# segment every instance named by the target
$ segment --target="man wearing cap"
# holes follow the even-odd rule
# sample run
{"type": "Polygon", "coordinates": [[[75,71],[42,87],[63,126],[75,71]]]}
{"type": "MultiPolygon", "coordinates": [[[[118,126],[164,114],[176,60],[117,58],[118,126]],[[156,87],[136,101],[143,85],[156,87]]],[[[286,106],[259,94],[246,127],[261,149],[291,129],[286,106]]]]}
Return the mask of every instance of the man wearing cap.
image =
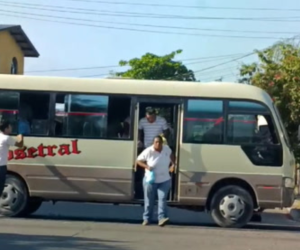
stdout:
{"type": "Polygon", "coordinates": [[[146,117],[142,118],[139,123],[139,148],[146,148],[152,145],[153,141],[154,138],[159,135],[163,134],[165,138],[167,138],[169,130],[168,123],[167,125],[166,119],[160,116],[157,116],[155,110],[151,107],[147,107],[146,110],[146,117]],[[142,140],[143,137],[143,142],[142,140]]]}

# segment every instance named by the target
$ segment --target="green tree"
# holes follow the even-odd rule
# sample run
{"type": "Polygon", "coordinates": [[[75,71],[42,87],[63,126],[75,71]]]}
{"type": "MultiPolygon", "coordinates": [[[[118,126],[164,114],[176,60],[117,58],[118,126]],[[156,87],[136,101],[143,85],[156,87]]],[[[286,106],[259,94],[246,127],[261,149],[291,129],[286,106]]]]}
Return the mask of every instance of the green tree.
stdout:
{"type": "Polygon", "coordinates": [[[119,64],[121,66],[128,66],[131,68],[124,72],[119,72],[114,75],[127,78],[137,79],[158,80],[167,80],[190,81],[196,81],[193,71],[189,69],[179,61],[175,61],[174,59],[176,55],[180,54],[183,50],[178,50],[163,56],[154,55],[156,54],[147,53],[140,58],[134,58],[128,61],[120,61],[119,64]]]}
{"type": "Polygon", "coordinates": [[[276,44],[269,48],[262,51],[256,51],[259,60],[258,63],[254,63],[249,65],[243,65],[240,70],[241,77],[240,82],[252,84],[266,90],[273,99],[280,112],[292,143],[296,146],[297,140],[297,132],[300,121],[300,51],[299,46],[289,42],[282,42],[277,44],[276,44]]]}

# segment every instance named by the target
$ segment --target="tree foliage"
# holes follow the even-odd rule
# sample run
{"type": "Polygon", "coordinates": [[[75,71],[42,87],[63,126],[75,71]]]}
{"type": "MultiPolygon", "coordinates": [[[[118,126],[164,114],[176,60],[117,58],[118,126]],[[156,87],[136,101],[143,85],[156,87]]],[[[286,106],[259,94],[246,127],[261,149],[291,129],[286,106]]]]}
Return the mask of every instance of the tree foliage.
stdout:
{"type": "Polygon", "coordinates": [[[115,73],[118,76],[136,79],[159,80],[167,80],[190,81],[196,81],[193,71],[189,69],[179,61],[175,61],[174,59],[176,55],[180,54],[183,50],[178,50],[163,56],[154,55],[156,54],[147,53],[140,58],[134,58],[128,61],[120,61],[119,64],[121,66],[128,66],[131,68],[124,72],[115,73]]]}
{"type": "Polygon", "coordinates": [[[291,43],[282,42],[262,51],[256,51],[259,59],[258,63],[254,63],[249,65],[243,65],[240,70],[241,77],[240,82],[252,84],[266,90],[273,99],[280,112],[292,142],[296,143],[298,127],[300,123],[300,50],[298,45],[291,43]]]}

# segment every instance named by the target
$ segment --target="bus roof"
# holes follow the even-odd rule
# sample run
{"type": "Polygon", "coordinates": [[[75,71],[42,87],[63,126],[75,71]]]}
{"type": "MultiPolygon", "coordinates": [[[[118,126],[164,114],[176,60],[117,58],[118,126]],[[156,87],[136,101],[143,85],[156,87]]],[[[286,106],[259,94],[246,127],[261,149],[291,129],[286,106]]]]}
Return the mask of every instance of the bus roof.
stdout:
{"type": "Polygon", "coordinates": [[[255,100],[270,104],[272,101],[269,95],[263,90],[254,86],[243,84],[224,82],[204,82],[169,81],[122,79],[96,79],[76,78],[32,76],[10,75],[0,75],[0,89],[13,90],[49,91],[66,92],[117,94],[146,95],[184,97],[200,97],[223,98],[233,98],[255,100]]]}

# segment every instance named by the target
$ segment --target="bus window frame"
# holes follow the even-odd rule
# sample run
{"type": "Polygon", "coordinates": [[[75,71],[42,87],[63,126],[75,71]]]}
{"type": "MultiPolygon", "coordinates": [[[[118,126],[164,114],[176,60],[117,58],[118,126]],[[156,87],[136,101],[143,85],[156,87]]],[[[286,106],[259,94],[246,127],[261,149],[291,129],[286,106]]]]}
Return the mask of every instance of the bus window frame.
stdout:
{"type": "MultiPolygon", "coordinates": [[[[279,135],[278,127],[277,127],[275,122],[273,113],[272,113],[270,108],[265,104],[261,102],[257,101],[241,99],[228,99],[226,103],[226,112],[227,110],[226,119],[225,117],[227,126],[228,126],[228,116],[231,114],[235,115],[234,114],[253,115],[269,115],[274,126],[275,134],[278,140],[278,143],[276,144],[271,144],[274,146],[282,146],[282,142],[279,135]],[[237,111],[235,112],[229,111],[229,102],[232,101],[239,101],[241,100],[244,102],[254,102],[261,105],[265,106],[267,110],[259,113],[256,112],[258,111],[237,111]]],[[[227,142],[227,132],[229,131],[226,131],[226,136],[225,141],[227,145],[233,145],[250,146],[254,146],[265,145],[263,144],[259,144],[249,143],[239,144],[231,143],[227,142]]],[[[276,117],[277,119],[279,118],[277,117],[276,117]]]]}
{"type": "MultiPolygon", "coordinates": [[[[281,146],[282,148],[282,143],[281,138],[279,135],[278,127],[275,122],[273,113],[271,112],[271,108],[268,107],[268,105],[262,102],[256,100],[250,99],[243,99],[245,98],[240,99],[234,98],[202,97],[188,97],[184,98],[184,103],[182,127],[184,127],[184,122],[185,114],[187,110],[188,102],[190,100],[205,100],[210,101],[208,100],[219,101],[223,101],[223,117],[224,121],[223,132],[223,138],[222,143],[192,142],[185,142],[183,138],[184,138],[184,133],[182,133],[181,142],[181,143],[188,144],[193,144],[197,145],[201,144],[206,145],[218,145],[247,146],[259,146],[262,144],[235,144],[227,142],[228,118],[228,114],[241,114],[242,110],[240,110],[236,112],[229,111],[229,103],[230,101],[237,102],[250,102],[258,104],[263,106],[267,109],[266,110],[259,113],[261,115],[270,115],[272,122],[274,125],[275,133],[278,139],[279,144],[273,144],[273,146],[281,146]]],[[[257,111],[245,111],[244,114],[248,114],[251,115],[256,114],[257,116],[257,111]]],[[[277,116],[275,118],[279,119],[277,116]]]]}
{"type": "Polygon", "coordinates": [[[280,113],[276,105],[275,104],[274,102],[273,104],[274,112],[279,122],[279,125],[281,129],[283,134],[284,140],[287,146],[290,150],[291,151],[292,151],[292,147],[290,142],[288,134],[283,123],[283,121],[280,113]]]}
{"type": "Polygon", "coordinates": [[[194,97],[190,97],[192,98],[185,98],[183,104],[183,112],[182,131],[182,135],[180,139],[181,143],[188,144],[193,144],[197,145],[201,144],[212,145],[224,145],[225,120],[224,113],[224,99],[218,98],[205,98],[199,97],[201,98],[194,97]],[[185,116],[186,112],[187,114],[188,102],[191,100],[195,100],[214,101],[221,101],[222,103],[222,114],[224,121],[223,119],[222,134],[222,141],[218,143],[208,142],[193,142],[185,141],[184,138],[185,129],[184,131],[185,116]]]}
{"type": "MultiPolygon", "coordinates": [[[[54,96],[52,101],[53,101],[52,105],[53,109],[53,123],[52,127],[55,123],[55,113],[56,95],[83,95],[104,96],[108,96],[108,98],[113,97],[128,97],[130,100],[130,110],[129,108],[131,119],[131,124],[133,124],[135,105],[135,101],[134,96],[130,95],[122,94],[117,94],[101,93],[97,93],[67,92],[53,92],[54,96]]],[[[97,137],[85,137],[83,136],[79,137],[75,137],[79,139],[90,140],[99,140],[120,141],[132,141],[134,140],[133,135],[133,126],[130,126],[130,134],[129,138],[121,138],[115,137],[117,138],[97,137]]],[[[74,136],[64,136],[66,135],[60,136],[56,136],[54,132],[53,130],[51,135],[48,137],[55,138],[74,138],[74,136]]],[[[107,116],[109,115],[108,113],[107,116]]]]}
{"type": "MultiPolygon", "coordinates": [[[[49,124],[48,128],[47,135],[26,135],[26,137],[50,137],[51,129],[51,115],[50,111],[51,105],[51,92],[43,91],[33,91],[23,90],[5,89],[0,89],[1,92],[15,92],[19,93],[18,108],[17,116],[18,114],[19,116],[20,102],[20,97],[22,93],[32,93],[45,94],[49,94],[49,104],[48,111],[49,113],[48,118],[49,124]]],[[[11,133],[12,136],[14,136],[18,135],[18,132],[14,133],[11,133]]]]}
{"type": "MultiPolygon", "coordinates": [[[[55,136],[54,133],[54,129],[53,125],[55,124],[55,110],[56,96],[57,94],[61,94],[70,95],[70,94],[77,95],[104,95],[110,97],[114,96],[115,97],[129,97],[131,102],[130,106],[131,124],[132,124],[134,117],[134,113],[131,114],[131,112],[135,110],[134,101],[133,101],[135,96],[132,95],[122,94],[96,93],[92,93],[72,92],[73,91],[68,92],[64,92],[37,90],[30,91],[26,90],[3,89],[0,89],[1,92],[16,92],[20,94],[22,93],[43,94],[49,94],[50,96],[49,107],[48,106],[49,115],[48,119],[49,123],[48,131],[48,135],[26,135],[27,138],[35,138],[39,137],[44,138],[60,138],[64,139],[75,138],[74,136],[55,136]]],[[[98,140],[129,141],[133,141],[133,126],[131,126],[130,130],[130,134],[131,133],[129,138],[116,138],[82,137],[78,137],[78,139],[91,140],[98,140]]],[[[13,133],[12,136],[15,136],[19,133],[13,133]]],[[[19,101],[18,106],[19,108],[20,102],[20,101],[19,101]]]]}
{"type": "MultiPolygon", "coordinates": [[[[51,124],[55,122],[54,120],[55,116],[55,96],[58,94],[63,94],[68,95],[72,94],[77,95],[106,95],[110,97],[129,97],[131,100],[130,117],[131,115],[131,124],[133,124],[134,120],[134,112],[136,104],[141,98],[163,98],[164,100],[167,98],[180,101],[183,103],[183,119],[181,125],[184,126],[184,119],[187,107],[187,101],[192,100],[223,101],[223,115],[224,119],[223,132],[223,137],[222,143],[210,143],[194,142],[192,143],[184,142],[183,137],[183,132],[180,139],[180,143],[191,144],[201,144],[224,145],[237,145],[235,144],[229,144],[227,141],[227,127],[228,117],[229,101],[251,102],[259,104],[265,106],[268,112],[263,112],[259,114],[266,114],[271,115],[272,122],[275,126],[275,131],[276,135],[279,139],[279,144],[274,145],[282,145],[281,138],[279,135],[278,128],[275,123],[273,114],[268,106],[264,103],[256,100],[245,98],[231,98],[209,97],[196,97],[168,96],[154,95],[148,96],[150,95],[113,94],[105,92],[99,92],[95,93],[85,92],[67,91],[69,92],[61,91],[54,91],[36,90],[30,91],[26,90],[0,89],[0,91],[7,92],[19,92],[20,94],[24,92],[35,93],[42,93],[50,95],[49,110],[49,123],[50,123],[48,135],[29,135],[26,137],[39,137],[62,138],[74,138],[74,136],[55,136],[51,128],[52,128],[51,124]],[[54,113],[54,117],[51,116],[51,108],[54,113]],[[50,97],[54,95],[53,99],[50,97]]],[[[130,138],[105,138],[83,137],[77,139],[96,140],[103,140],[126,141],[133,141],[134,128],[131,125],[130,131],[130,138]]],[[[247,112],[247,114],[257,114],[257,112],[247,112]]],[[[275,112],[274,112],[277,119],[280,119],[275,112]]],[[[230,114],[234,114],[234,112],[230,112],[230,114]]],[[[236,112],[238,113],[242,111],[236,112]]]]}

